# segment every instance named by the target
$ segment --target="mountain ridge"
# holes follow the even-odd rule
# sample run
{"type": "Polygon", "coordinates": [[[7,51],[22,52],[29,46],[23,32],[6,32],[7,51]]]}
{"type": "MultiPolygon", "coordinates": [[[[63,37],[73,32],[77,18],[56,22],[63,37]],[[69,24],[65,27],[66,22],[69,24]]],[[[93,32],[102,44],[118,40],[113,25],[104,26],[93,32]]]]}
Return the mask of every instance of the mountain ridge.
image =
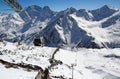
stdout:
{"type": "MultiPolygon", "coordinates": [[[[0,22],[6,26],[8,28],[3,28],[3,25],[1,25],[1,28],[6,30],[1,32],[0,37],[2,39],[11,42],[19,42],[22,44],[24,43],[29,45],[33,44],[34,39],[40,36],[41,34],[44,38],[44,42],[45,46],[59,46],[63,45],[71,47],[81,47],[94,48],[111,47],[120,47],[120,42],[118,39],[117,42],[117,46],[116,45],[114,40],[111,41],[112,38],[111,35],[113,36],[114,35],[114,31],[113,30],[113,35],[111,34],[110,36],[109,32],[108,27],[113,26],[117,23],[117,24],[119,28],[120,11],[116,9],[112,8],[111,8],[106,5],[98,9],[92,10],[81,9],[77,10],[74,8],[68,8],[65,10],[58,12],[52,11],[48,6],[42,7],[44,8],[34,5],[33,5],[26,8],[21,12],[19,14],[15,14],[8,16],[11,17],[9,20],[7,16],[2,18],[0,18],[0,22]],[[11,27],[7,26],[8,21],[9,22],[11,23],[11,27]],[[6,22],[3,21],[5,20],[6,22]],[[100,30],[102,31],[97,31],[100,30]],[[7,33],[5,32],[8,31],[7,33]],[[104,35],[102,34],[105,33],[104,35]],[[112,44],[113,46],[110,45],[112,44]]],[[[118,37],[119,31],[117,30],[118,33],[113,37],[120,39],[120,37],[118,37]]]]}

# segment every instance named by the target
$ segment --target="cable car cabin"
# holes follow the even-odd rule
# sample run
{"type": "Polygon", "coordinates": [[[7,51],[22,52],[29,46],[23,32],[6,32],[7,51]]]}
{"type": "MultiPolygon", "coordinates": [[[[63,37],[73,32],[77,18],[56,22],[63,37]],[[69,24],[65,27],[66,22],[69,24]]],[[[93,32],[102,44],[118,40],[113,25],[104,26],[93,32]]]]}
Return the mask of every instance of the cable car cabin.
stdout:
{"type": "Polygon", "coordinates": [[[33,42],[35,46],[39,46],[43,47],[44,45],[44,40],[43,36],[41,36],[39,37],[34,39],[34,42],[33,42]]]}
{"type": "Polygon", "coordinates": [[[22,9],[21,5],[19,5],[19,3],[15,0],[3,0],[6,4],[10,6],[15,12],[20,12],[22,9]]]}

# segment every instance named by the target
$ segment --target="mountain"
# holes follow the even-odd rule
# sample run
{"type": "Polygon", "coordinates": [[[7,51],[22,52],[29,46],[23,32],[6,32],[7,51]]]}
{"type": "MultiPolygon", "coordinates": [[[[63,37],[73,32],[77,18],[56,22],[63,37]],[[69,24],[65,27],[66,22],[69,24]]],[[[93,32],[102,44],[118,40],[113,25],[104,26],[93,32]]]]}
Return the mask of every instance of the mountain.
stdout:
{"type": "Polygon", "coordinates": [[[34,5],[28,7],[23,10],[18,14],[8,14],[10,15],[4,14],[0,14],[0,24],[1,22],[0,28],[2,29],[0,33],[0,38],[7,41],[12,42],[18,42],[22,44],[24,43],[29,45],[33,44],[34,39],[37,38],[42,35],[44,38],[44,42],[45,46],[54,46],[52,47],[61,46],[78,47],[97,48],[108,47],[112,48],[116,47],[120,47],[120,40],[119,42],[120,36],[120,30],[119,32],[120,26],[119,27],[120,19],[120,12],[118,9],[112,8],[106,5],[98,9],[93,10],[89,10],[83,9],[77,10],[74,8],[68,8],[65,10],[58,12],[52,11],[48,6],[42,7],[44,8],[34,5]]]}
{"type": "Polygon", "coordinates": [[[105,18],[110,16],[114,13],[118,11],[119,10],[117,10],[106,5],[104,5],[104,6],[100,8],[95,10],[91,10],[90,12],[91,12],[94,18],[92,19],[95,21],[99,21],[105,18]]]}
{"type": "Polygon", "coordinates": [[[49,20],[55,13],[55,12],[51,10],[48,6],[46,6],[42,8],[38,6],[34,5],[30,6],[26,8],[21,12],[19,13],[21,14],[19,14],[24,21],[27,22],[31,20],[35,20],[33,19],[37,20],[41,21],[41,22],[46,20],[47,18],[49,20]]]}

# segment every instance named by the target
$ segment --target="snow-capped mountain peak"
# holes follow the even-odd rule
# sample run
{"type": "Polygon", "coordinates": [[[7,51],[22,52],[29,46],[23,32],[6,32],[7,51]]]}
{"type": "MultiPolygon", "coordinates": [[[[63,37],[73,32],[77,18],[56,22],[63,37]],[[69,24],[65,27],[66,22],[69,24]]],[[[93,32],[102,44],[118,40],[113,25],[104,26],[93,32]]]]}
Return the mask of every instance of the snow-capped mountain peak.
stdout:
{"type": "Polygon", "coordinates": [[[48,11],[52,10],[47,6],[44,6],[43,9],[47,11],[48,11]]]}
{"type": "Polygon", "coordinates": [[[108,5],[105,5],[99,9],[107,9],[105,10],[110,9],[111,9],[108,5]]]}
{"type": "Polygon", "coordinates": [[[116,11],[119,10],[107,5],[105,5],[99,9],[108,10],[112,10],[116,11]]]}
{"type": "Polygon", "coordinates": [[[92,13],[88,10],[84,9],[81,9],[77,11],[76,15],[79,17],[81,17],[85,19],[90,21],[91,19],[92,21],[93,17],[92,13]]]}
{"type": "Polygon", "coordinates": [[[77,11],[75,8],[71,7],[69,8],[67,8],[64,12],[67,14],[72,14],[77,11]]]}
{"type": "Polygon", "coordinates": [[[29,21],[35,18],[36,17],[38,17],[36,18],[40,20],[43,21],[52,17],[55,13],[55,12],[50,9],[50,8],[46,6],[42,8],[38,6],[34,5],[30,6],[22,11],[21,13],[20,11],[20,15],[23,19],[23,20],[28,22],[29,21]]]}
{"type": "Polygon", "coordinates": [[[92,10],[90,11],[94,17],[93,20],[98,21],[99,21],[110,16],[116,12],[119,11],[113,8],[108,7],[110,6],[104,5],[104,6],[98,9],[94,10],[92,10]]]}
{"type": "Polygon", "coordinates": [[[44,38],[44,42],[46,46],[60,46],[64,44],[65,46],[84,47],[100,48],[103,47],[113,47],[117,44],[116,48],[117,47],[120,47],[120,41],[115,39],[115,41],[110,39],[112,39],[112,36],[119,39],[119,29],[117,29],[120,22],[120,15],[119,10],[117,10],[106,5],[100,8],[94,10],[90,10],[82,9],[77,10],[74,8],[68,8],[65,10],[58,12],[53,11],[47,6],[43,7],[35,6],[37,5],[33,5],[26,8],[17,15],[16,14],[12,15],[5,15],[4,17],[0,17],[1,27],[3,29],[0,35],[0,38],[11,42],[18,42],[28,44],[33,44],[33,42],[35,38],[40,36],[41,34],[44,38]],[[109,27],[114,28],[114,29],[110,31],[108,29],[109,27]],[[9,25],[13,27],[11,27],[7,26],[9,25]],[[114,27],[114,25],[116,26],[117,24],[117,27],[114,27]],[[111,32],[115,32],[116,33],[111,33],[111,32]],[[116,31],[114,31],[115,28],[116,31]],[[4,29],[3,27],[4,25],[4,29]]]}

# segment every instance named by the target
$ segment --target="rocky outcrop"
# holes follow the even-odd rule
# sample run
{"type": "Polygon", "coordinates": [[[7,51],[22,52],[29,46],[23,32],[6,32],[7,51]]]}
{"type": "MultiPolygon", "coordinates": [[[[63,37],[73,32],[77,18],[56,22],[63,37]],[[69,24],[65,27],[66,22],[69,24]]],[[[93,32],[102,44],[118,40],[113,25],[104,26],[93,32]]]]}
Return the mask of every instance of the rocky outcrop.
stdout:
{"type": "Polygon", "coordinates": [[[39,71],[35,78],[36,79],[51,79],[49,75],[49,70],[47,68],[43,71],[39,71]]]}
{"type": "Polygon", "coordinates": [[[36,65],[29,64],[23,63],[16,63],[18,64],[13,63],[0,59],[0,63],[4,65],[5,65],[6,68],[21,68],[25,69],[29,71],[34,70],[34,71],[38,71],[38,70],[42,71],[44,70],[40,67],[36,65]]]}

